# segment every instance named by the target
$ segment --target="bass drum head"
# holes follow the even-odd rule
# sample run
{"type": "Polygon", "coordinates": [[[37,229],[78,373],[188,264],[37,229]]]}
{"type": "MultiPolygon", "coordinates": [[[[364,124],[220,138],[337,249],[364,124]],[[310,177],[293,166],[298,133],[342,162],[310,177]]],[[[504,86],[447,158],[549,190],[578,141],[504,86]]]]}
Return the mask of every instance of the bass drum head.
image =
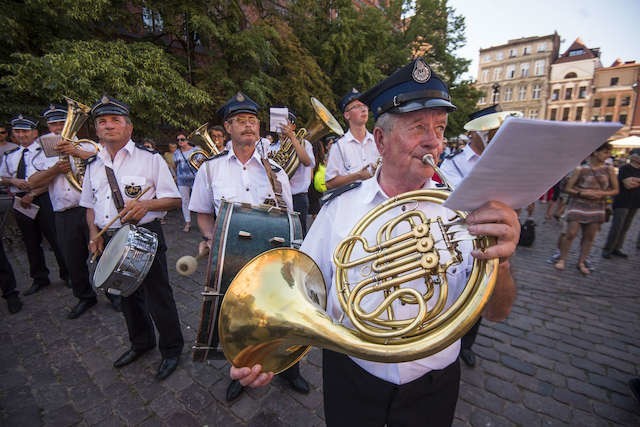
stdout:
{"type": "Polygon", "coordinates": [[[130,225],[124,225],[110,240],[101,256],[97,264],[94,275],[94,286],[97,288],[101,287],[115,270],[122,259],[123,251],[128,241],[130,225]]]}

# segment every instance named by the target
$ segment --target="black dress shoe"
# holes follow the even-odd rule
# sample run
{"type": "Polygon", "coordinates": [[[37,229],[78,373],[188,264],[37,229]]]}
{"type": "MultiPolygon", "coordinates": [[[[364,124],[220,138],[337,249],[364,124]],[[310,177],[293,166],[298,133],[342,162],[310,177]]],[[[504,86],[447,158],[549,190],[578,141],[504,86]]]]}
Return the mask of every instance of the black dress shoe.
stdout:
{"type": "Polygon", "coordinates": [[[113,295],[109,293],[106,293],[107,298],[109,299],[112,307],[116,312],[122,312],[122,307],[121,303],[123,298],[119,295],[113,295]]]}
{"type": "Polygon", "coordinates": [[[8,311],[12,314],[14,314],[18,312],[22,309],[23,305],[23,304],[19,297],[17,293],[14,293],[7,297],[7,301],[8,311]]]}
{"type": "Polygon", "coordinates": [[[602,255],[602,257],[606,259],[610,259],[611,257],[611,253],[612,252],[608,251],[603,250],[602,255]]]}
{"type": "Polygon", "coordinates": [[[138,350],[130,349],[120,356],[112,365],[116,368],[120,368],[125,366],[133,362],[154,347],[150,347],[150,348],[142,350],[138,350]]]}
{"type": "Polygon", "coordinates": [[[155,378],[160,381],[165,379],[171,375],[177,367],[179,362],[179,357],[172,357],[170,358],[164,358],[161,363],[159,367],[155,378]]]}
{"type": "Polygon", "coordinates": [[[36,283],[34,282],[29,289],[26,290],[22,295],[27,296],[35,293],[39,291],[43,288],[49,285],[51,283],[36,283]]]}
{"type": "Polygon", "coordinates": [[[625,253],[621,251],[616,249],[611,252],[612,255],[623,258],[628,258],[628,255],[625,253]]]}
{"type": "Polygon", "coordinates": [[[466,349],[461,350],[460,356],[467,366],[472,367],[474,367],[476,363],[476,359],[473,350],[464,348],[466,349]]]}
{"type": "Polygon", "coordinates": [[[79,301],[73,309],[68,313],[67,318],[70,319],[75,319],[79,317],[91,307],[97,304],[97,299],[84,299],[79,301]]]}
{"type": "Polygon", "coordinates": [[[243,392],[244,388],[240,383],[238,380],[232,380],[232,381],[229,385],[226,392],[226,400],[228,401],[232,401],[239,397],[239,395],[243,392]]]}
{"type": "Polygon", "coordinates": [[[628,384],[636,400],[640,403],[640,378],[634,378],[630,380],[629,380],[628,384]]]}
{"type": "Polygon", "coordinates": [[[292,389],[302,394],[308,394],[310,390],[310,388],[308,382],[300,375],[299,375],[291,379],[287,378],[286,378],[288,382],[292,389]]]}

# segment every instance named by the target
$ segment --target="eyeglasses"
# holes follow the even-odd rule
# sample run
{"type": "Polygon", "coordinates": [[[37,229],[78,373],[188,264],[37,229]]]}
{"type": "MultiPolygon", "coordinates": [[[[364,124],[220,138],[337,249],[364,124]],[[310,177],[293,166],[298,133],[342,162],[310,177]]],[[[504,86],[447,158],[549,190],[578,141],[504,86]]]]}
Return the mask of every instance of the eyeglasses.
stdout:
{"type": "Polygon", "coordinates": [[[177,138],[177,141],[185,141],[188,139],[184,138],[177,138]]]}
{"type": "Polygon", "coordinates": [[[359,104],[349,108],[346,111],[345,109],[345,113],[354,110],[361,110],[363,111],[368,110],[368,106],[363,104],[359,104]]]}
{"type": "Polygon", "coordinates": [[[233,118],[228,121],[233,122],[235,122],[241,126],[244,126],[249,125],[254,126],[258,124],[258,119],[254,117],[250,117],[246,118],[233,118]]]}

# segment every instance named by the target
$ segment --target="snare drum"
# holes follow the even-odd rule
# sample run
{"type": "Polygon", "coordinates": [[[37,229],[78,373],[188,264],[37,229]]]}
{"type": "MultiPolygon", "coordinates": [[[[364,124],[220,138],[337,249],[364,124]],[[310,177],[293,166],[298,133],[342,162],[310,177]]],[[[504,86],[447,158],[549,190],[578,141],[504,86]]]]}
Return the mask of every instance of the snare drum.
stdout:
{"type": "Polygon", "coordinates": [[[267,206],[256,207],[245,204],[223,202],[220,208],[218,217],[215,224],[211,251],[209,257],[203,299],[203,304],[200,325],[194,348],[193,361],[203,361],[210,359],[225,359],[219,343],[218,330],[218,313],[224,294],[237,273],[246,263],[259,254],[275,247],[290,247],[299,248],[302,242],[302,229],[298,214],[267,206]]]}
{"type": "Polygon", "coordinates": [[[154,260],[158,245],[158,239],[156,234],[142,227],[126,224],[116,232],[107,245],[96,266],[93,276],[93,285],[98,290],[102,289],[111,294],[127,297],[136,291],[148,273],[154,260]]]}

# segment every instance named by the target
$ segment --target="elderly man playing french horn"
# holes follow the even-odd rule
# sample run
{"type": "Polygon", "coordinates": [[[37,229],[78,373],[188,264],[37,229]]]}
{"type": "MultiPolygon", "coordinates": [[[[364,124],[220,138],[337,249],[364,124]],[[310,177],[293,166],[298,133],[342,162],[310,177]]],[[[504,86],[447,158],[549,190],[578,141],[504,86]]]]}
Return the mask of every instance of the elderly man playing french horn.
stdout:
{"type": "MultiPolygon", "coordinates": [[[[431,179],[435,169],[423,162],[428,153],[437,161],[442,149],[442,141],[447,122],[447,114],[456,109],[449,99],[448,88],[422,59],[416,59],[368,91],[361,98],[373,111],[376,124],[373,132],[382,160],[382,165],[375,177],[325,203],[300,249],[316,261],[329,288],[327,292],[327,313],[337,322],[343,322],[342,311],[334,285],[336,270],[333,260],[334,249],[365,214],[389,199],[407,192],[437,187],[431,179]]],[[[457,340],[444,349],[428,357],[401,363],[382,363],[353,358],[327,350],[323,350],[323,385],[326,422],[328,426],[435,425],[451,425],[458,395],[460,372],[458,356],[461,341],[457,340]]],[[[496,243],[482,250],[472,248],[469,241],[462,241],[458,247],[465,260],[446,272],[449,293],[445,306],[450,306],[464,288],[473,261],[469,255],[480,260],[499,259],[496,285],[483,313],[487,320],[500,321],[506,318],[515,298],[516,291],[509,265],[509,257],[514,253],[519,235],[519,225],[515,211],[498,201],[489,201],[466,217],[469,236],[491,236],[496,243]]],[[[230,376],[249,387],[263,386],[271,381],[273,373],[261,372],[261,365],[250,367],[231,367],[230,376]]],[[[415,202],[413,206],[430,218],[446,216],[446,209],[434,203],[415,202]]],[[[395,300],[396,315],[400,318],[411,306],[395,300]]],[[[410,281],[411,287],[424,286],[425,277],[410,281]]],[[[365,236],[370,243],[376,241],[376,230],[365,236]]],[[[401,215],[406,208],[402,206],[389,214],[401,215]]]]}

